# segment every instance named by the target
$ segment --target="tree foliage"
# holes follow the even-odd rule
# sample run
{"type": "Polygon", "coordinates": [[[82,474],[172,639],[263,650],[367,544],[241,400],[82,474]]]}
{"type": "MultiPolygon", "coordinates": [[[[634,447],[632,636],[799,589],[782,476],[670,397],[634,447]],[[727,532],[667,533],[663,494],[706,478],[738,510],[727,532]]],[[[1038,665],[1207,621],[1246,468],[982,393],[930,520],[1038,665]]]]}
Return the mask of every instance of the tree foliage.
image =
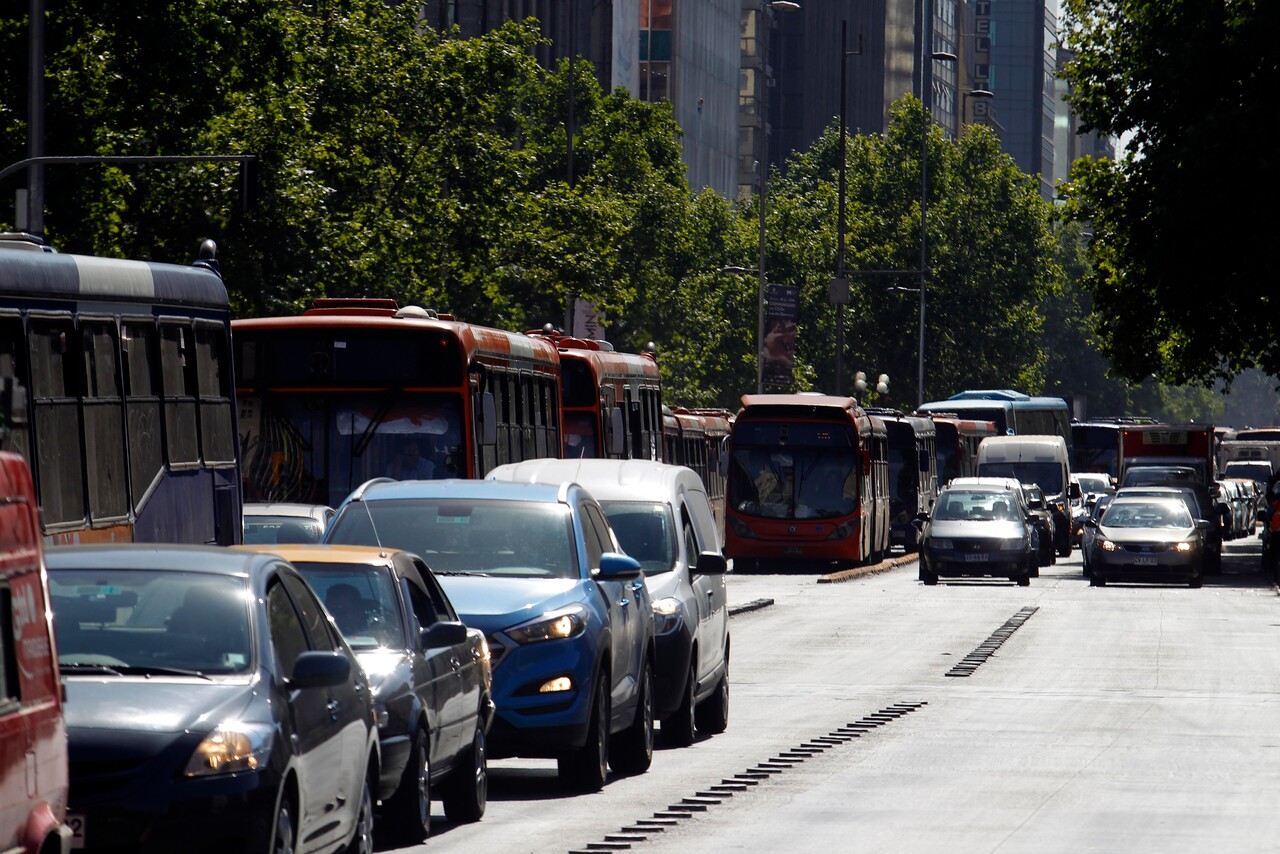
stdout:
{"type": "Polygon", "coordinates": [[[1280,173],[1271,135],[1260,129],[1280,82],[1280,62],[1270,43],[1280,23],[1280,5],[1262,0],[1205,3],[1198,0],[1064,0],[1063,41],[1078,54],[1065,71],[1073,91],[1072,104],[1089,129],[1129,139],[1127,154],[1119,164],[1090,160],[1079,163],[1066,190],[1073,216],[1091,224],[1093,269],[1089,279],[1103,349],[1117,372],[1136,381],[1153,374],[1164,381],[1210,383],[1217,377],[1228,381],[1244,368],[1256,365],[1280,375],[1280,338],[1275,331],[1280,299],[1269,284],[1274,274],[1264,249],[1277,233],[1276,207],[1253,198],[1249,188],[1274,186],[1280,173]]]}

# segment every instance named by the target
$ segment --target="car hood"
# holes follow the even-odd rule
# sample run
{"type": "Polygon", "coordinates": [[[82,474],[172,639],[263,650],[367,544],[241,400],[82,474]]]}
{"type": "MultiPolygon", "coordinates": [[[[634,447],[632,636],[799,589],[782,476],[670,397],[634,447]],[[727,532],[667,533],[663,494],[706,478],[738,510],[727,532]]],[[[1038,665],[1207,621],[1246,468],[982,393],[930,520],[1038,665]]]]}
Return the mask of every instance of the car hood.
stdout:
{"type": "Polygon", "coordinates": [[[1103,537],[1117,543],[1167,543],[1178,542],[1191,539],[1195,536],[1196,529],[1192,528],[1132,528],[1100,526],[1099,530],[1103,537]]]}
{"type": "Polygon", "coordinates": [[[957,521],[934,521],[929,528],[929,536],[944,538],[960,538],[973,537],[1006,539],[1024,537],[1026,532],[1024,525],[1016,520],[982,521],[959,520],[957,521]]]}
{"type": "Polygon", "coordinates": [[[487,634],[505,628],[584,599],[592,582],[579,579],[547,578],[508,578],[453,576],[437,576],[462,621],[470,627],[479,629],[487,634]]]}
{"type": "Polygon", "coordinates": [[[247,708],[255,692],[250,680],[212,681],[185,678],[95,677],[70,677],[65,680],[67,696],[65,707],[65,718],[69,735],[74,736],[76,729],[120,732],[171,733],[201,729],[211,729],[222,721],[239,718],[247,708]]]}

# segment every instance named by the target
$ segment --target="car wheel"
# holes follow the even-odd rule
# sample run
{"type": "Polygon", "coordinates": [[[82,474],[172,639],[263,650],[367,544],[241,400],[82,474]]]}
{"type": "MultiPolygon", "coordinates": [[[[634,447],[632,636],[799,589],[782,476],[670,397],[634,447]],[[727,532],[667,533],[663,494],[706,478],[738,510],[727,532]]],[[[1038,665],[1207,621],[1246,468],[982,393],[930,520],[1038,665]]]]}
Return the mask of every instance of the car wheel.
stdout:
{"type": "Polygon", "coordinates": [[[279,802],[269,850],[273,854],[293,854],[295,829],[293,806],[286,791],[280,791],[279,802]]]}
{"type": "Polygon", "coordinates": [[[633,722],[615,736],[610,748],[610,765],[617,772],[624,775],[638,774],[647,771],[652,761],[654,743],[653,686],[652,666],[646,658],[639,683],[639,694],[633,722]]]}
{"type": "Polygon", "coordinates": [[[1203,587],[1203,577],[1201,574],[1197,574],[1189,580],[1189,586],[1194,589],[1203,587]]]}
{"type": "Polygon", "coordinates": [[[355,828],[354,835],[346,850],[346,854],[373,854],[374,848],[374,820],[372,790],[367,776],[363,783],[358,809],[355,819],[355,828]]]}
{"type": "Polygon", "coordinates": [[[937,574],[923,568],[919,569],[919,579],[924,585],[931,586],[936,585],[938,581],[938,577],[937,574]]]}
{"type": "Polygon", "coordinates": [[[1103,577],[1096,574],[1096,572],[1090,576],[1090,586],[1097,587],[1102,587],[1106,585],[1106,579],[1103,577]]]}
{"type": "Polygon", "coordinates": [[[1015,578],[1017,586],[1026,587],[1030,585],[1030,578],[1029,574],[1024,574],[1015,578]]]}
{"type": "Polygon", "coordinates": [[[709,734],[721,734],[727,729],[729,718],[729,660],[726,654],[725,668],[711,696],[697,705],[695,716],[697,731],[709,734]]]}
{"type": "Polygon", "coordinates": [[[428,836],[430,827],[430,781],[429,732],[424,728],[419,728],[414,736],[407,762],[396,791],[384,804],[383,813],[391,833],[395,838],[412,844],[421,842],[428,836]]]}
{"type": "Polygon", "coordinates": [[[1071,557],[1072,551],[1072,542],[1068,539],[1062,547],[1057,552],[1057,556],[1067,558],[1071,557]]]}
{"type": "Polygon", "coordinates": [[[487,759],[486,736],[482,722],[477,721],[467,763],[454,770],[444,787],[443,804],[446,816],[452,823],[471,823],[482,819],[487,805],[487,759]]]}
{"type": "Polygon", "coordinates": [[[583,746],[558,759],[558,772],[563,784],[571,790],[586,793],[599,791],[603,786],[607,777],[609,738],[609,698],[605,684],[608,680],[608,674],[602,671],[597,674],[593,693],[592,710],[586,740],[583,746]]]}
{"type": "MultiPolygon", "coordinates": [[[[670,717],[663,719],[661,730],[664,743],[672,746],[683,747],[693,743],[696,733],[695,711],[696,673],[692,659],[687,673],[685,689],[679,705],[676,710],[670,717]]],[[[696,648],[692,656],[698,655],[696,648]]]]}

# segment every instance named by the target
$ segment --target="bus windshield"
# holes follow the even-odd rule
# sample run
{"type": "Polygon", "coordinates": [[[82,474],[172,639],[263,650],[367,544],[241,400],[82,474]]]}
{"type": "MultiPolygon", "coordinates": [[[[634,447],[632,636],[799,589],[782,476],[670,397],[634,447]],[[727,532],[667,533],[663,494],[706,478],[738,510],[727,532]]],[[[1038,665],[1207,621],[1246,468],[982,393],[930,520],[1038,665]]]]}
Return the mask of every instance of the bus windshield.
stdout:
{"type": "Polygon", "coordinates": [[[730,478],[729,503],[742,514],[778,518],[832,518],[850,515],[856,508],[855,454],[852,449],[837,449],[810,447],[765,448],[739,447],[733,453],[735,476],[730,478]]]}
{"type": "Polygon", "coordinates": [[[596,458],[598,444],[596,426],[596,417],[594,413],[566,411],[563,415],[563,426],[566,458],[596,458]]]}
{"type": "Polygon", "coordinates": [[[245,490],[246,500],[324,504],[335,507],[362,482],[379,476],[411,481],[458,477],[465,471],[462,397],[456,393],[380,392],[376,393],[313,394],[284,394],[244,397],[240,427],[245,457],[245,490]]]}

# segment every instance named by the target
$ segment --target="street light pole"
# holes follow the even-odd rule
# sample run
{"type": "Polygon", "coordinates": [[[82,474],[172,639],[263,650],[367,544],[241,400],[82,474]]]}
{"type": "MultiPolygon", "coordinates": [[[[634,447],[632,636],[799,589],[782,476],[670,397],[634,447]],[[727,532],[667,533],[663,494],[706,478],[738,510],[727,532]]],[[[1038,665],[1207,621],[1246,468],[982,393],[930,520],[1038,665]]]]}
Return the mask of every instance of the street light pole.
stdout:
{"type": "Polygon", "coordinates": [[[767,90],[768,62],[767,42],[771,25],[769,12],[776,9],[787,10],[799,10],[799,4],[790,0],[773,0],[761,3],[759,29],[760,72],[758,82],[761,120],[760,127],[760,178],[759,199],[758,280],[757,379],[756,390],[758,394],[763,393],[763,353],[765,337],[765,293],[767,285],[766,266],[767,220],[767,184],[769,167],[768,152],[768,94],[767,90]]]}
{"type": "Polygon", "coordinates": [[[931,123],[932,96],[932,64],[933,60],[932,23],[933,6],[931,0],[921,0],[921,98],[923,107],[921,151],[921,221],[919,275],[919,312],[917,393],[919,405],[925,403],[924,390],[925,329],[926,309],[927,249],[927,199],[928,191],[927,168],[927,152],[929,131],[931,123]]]}
{"type": "Polygon", "coordinates": [[[848,51],[847,46],[847,20],[842,20],[841,32],[839,113],[840,121],[838,182],[837,247],[837,257],[835,278],[831,290],[831,301],[836,304],[836,362],[835,395],[843,395],[844,310],[849,298],[848,280],[846,262],[846,213],[847,97],[847,58],[863,53],[860,33],[858,51],[848,51]]]}

